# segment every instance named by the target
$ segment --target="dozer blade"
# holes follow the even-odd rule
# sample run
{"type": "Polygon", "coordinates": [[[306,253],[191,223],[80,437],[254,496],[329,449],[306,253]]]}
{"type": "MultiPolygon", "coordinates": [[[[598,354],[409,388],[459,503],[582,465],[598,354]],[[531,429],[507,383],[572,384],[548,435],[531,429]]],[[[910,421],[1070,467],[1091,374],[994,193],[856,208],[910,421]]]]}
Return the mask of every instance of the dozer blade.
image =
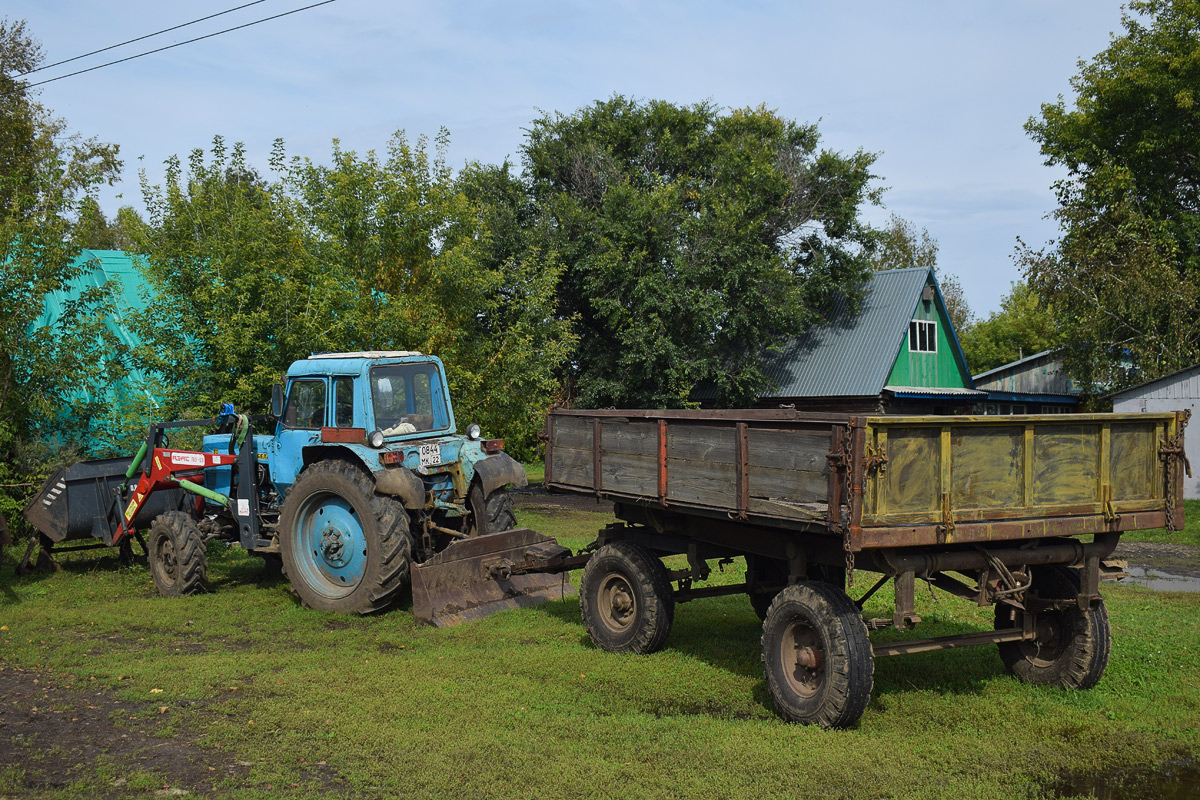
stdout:
{"type": "Polygon", "coordinates": [[[532,606],[576,594],[564,571],[554,574],[546,572],[520,572],[530,568],[553,569],[557,561],[570,556],[570,551],[549,538],[524,527],[503,532],[459,540],[412,570],[413,610],[417,621],[442,627],[450,627],[507,609],[532,606]]]}

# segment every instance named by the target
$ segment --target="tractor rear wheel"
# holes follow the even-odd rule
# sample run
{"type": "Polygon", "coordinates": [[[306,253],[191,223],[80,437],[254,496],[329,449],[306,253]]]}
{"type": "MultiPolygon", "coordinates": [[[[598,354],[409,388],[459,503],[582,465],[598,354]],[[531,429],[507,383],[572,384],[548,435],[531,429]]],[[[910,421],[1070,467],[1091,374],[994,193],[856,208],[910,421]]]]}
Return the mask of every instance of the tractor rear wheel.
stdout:
{"type": "Polygon", "coordinates": [[[198,594],[204,590],[207,570],[207,556],[203,538],[195,521],[186,513],[179,511],[170,511],[157,516],[151,523],[148,545],[149,549],[148,559],[153,580],[160,594],[170,597],[198,594]]]}
{"type": "Polygon", "coordinates": [[[397,598],[409,575],[413,545],[407,512],[396,498],[375,493],[372,479],[358,467],[342,460],[316,462],[302,473],[285,498],[279,524],[283,571],[304,606],[326,611],[365,614],[387,609],[397,598]]]}

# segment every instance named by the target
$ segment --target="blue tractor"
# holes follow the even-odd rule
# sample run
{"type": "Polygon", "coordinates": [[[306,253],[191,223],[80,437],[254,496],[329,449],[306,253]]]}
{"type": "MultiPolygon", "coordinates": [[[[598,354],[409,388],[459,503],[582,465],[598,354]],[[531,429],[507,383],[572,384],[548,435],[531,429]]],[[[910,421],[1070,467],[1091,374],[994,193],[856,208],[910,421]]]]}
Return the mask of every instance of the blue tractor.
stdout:
{"type": "Polygon", "coordinates": [[[524,467],[503,452],[503,441],[482,439],[477,424],[458,434],[443,364],[437,357],[404,350],[317,354],[293,363],[272,394],[270,415],[251,418],[225,406],[215,419],[154,424],[135,459],[83,462],[54,475],[24,513],[42,535],[43,545],[90,535],[111,546],[139,539],[148,557],[154,582],[164,595],[192,594],[204,588],[208,540],[239,544],[280,568],[303,604],[323,611],[364,614],[390,608],[411,578],[417,617],[445,625],[502,608],[537,603],[567,590],[561,579],[548,574],[510,574],[505,565],[537,557],[553,560],[568,554],[551,539],[517,527],[508,487],[527,485],[524,467]],[[207,425],[218,429],[204,436],[201,452],[170,448],[166,430],[207,425]],[[273,433],[251,433],[254,424],[273,426],[273,433]]]}

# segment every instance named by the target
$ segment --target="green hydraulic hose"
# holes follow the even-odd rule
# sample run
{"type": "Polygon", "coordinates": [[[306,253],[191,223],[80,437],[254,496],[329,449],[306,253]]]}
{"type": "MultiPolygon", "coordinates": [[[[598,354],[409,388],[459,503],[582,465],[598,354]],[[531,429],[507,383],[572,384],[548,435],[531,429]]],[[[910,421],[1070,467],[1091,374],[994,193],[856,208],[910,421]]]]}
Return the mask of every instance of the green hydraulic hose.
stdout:
{"type": "Polygon", "coordinates": [[[178,485],[185,490],[210,500],[223,506],[227,506],[230,502],[228,497],[187,480],[179,480],[178,485]]]}
{"type": "Polygon", "coordinates": [[[125,475],[126,479],[131,479],[140,467],[148,449],[146,442],[143,442],[140,448],[134,458],[125,475]]]}

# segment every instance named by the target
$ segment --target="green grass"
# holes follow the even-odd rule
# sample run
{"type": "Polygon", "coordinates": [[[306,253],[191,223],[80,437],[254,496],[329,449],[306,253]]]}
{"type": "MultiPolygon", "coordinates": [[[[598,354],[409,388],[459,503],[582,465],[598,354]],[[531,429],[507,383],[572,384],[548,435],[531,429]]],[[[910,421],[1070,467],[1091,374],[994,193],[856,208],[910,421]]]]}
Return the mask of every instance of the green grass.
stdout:
{"type": "Polygon", "coordinates": [[[531,485],[539,485],[543,483],[545,479],[545,466],[544,461],[536,461],[523,464],[528,480],[531,485]]]}
{"type": "MultiPolygon", "coordinates": [[[[141,709],[118,725],[154,726],[161,737],[180,735],[227,759],[247,762],[245,773],[222,783],[214,796],[475,798],[696,797],[1000,798],[1045,796],[1041,787],[1061,772],[1156,764],[1170,758],[1200,756],[1200,597],[1105,585],[1116,640],[1109,669],[1096,690],[1073,692],[1027,686],[1006,675],[992,646],[877,660],[873,701],[856,729],[835,732],[784,724],[773,713],[759,662],[759,624],[743,595],[699,600],[680,606],[665,651],[644,658],[598,652],[586,638],[575,598],[500,614],[452,630],[417,627],[406,609],[371,618],[349,618],[301,609],[281,582],[259,582],[259,560],[215,545],[210,550],[212,592],[192,598],[159,598],[143,565],[123,569],[91,552],[65,557],[60,574],[14,577],[15,553],[6,553],[0,574],[0,660],[11,667],[35,668],[110,694],[141,709]]],[[[926,620],[917,635],[930,636],[989,628],[991,611],[922,587],[918,611],[926,620]]],[[[98,761],[63,789],[47,790],[46,797],[90,797],[119,779],[127,789],[171,780],[136,765],[98,761]]],[[[608,518],[598,513],[523,513],[520,522],[577,548],[589,542],[608,518]]],[[[0,795],[18,794],[32,762],[0,773],[0,795]]],[[[871,616],[891,615],[886,596],[867,604],[871,616]]],[[[743,576],[737,563],[713,579],[737,583],[743,576]]],[[[861,594],[874,576],[860,572],[852,594],[861,594]]]]}
{"type": "Polygon", "coordinates": [[[1165,529],[1158,529],[1143,531],[1139,531],[1123,534],[1123,540],[1138,542],[1154,542],[1200,546],[1200,500],[1184,500],[1186,522],[1183,530],[1171,532],[1165,529]]]}

